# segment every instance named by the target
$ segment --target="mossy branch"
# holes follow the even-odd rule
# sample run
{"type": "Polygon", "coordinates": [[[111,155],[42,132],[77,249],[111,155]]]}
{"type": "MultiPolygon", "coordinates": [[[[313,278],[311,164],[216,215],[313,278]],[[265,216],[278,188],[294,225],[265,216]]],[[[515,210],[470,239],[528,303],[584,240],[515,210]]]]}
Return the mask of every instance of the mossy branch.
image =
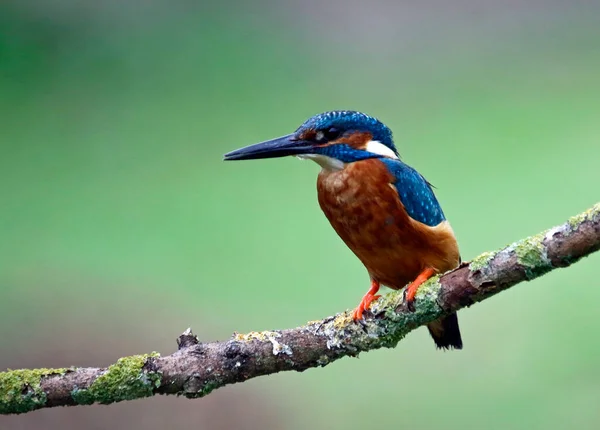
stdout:
{"type": "Polygon", "coordinates": [[[512,244],[496,252],[487,252],[454,270],[425,282],[417,295],[415,312],[408,311],[402,299],[402,292],[389,293],[374,303],[362,323],[355,323],[348,311],[293,329],[235,334],[227,341],[202,343],[188,330],[178,338],[179,349],[174,354],[162,357],[156,353],[122,358],[107,368],[81,368],[10,370],[0,373],[0,414],[26,413],[40,408],[110,403],[162,394],[175,394],[193,398],[205,396],[217,388],[259,376],[290,370],[302,371],[314,367],[324,366],[340,358],[383,347],[394,347],[407,333],[444,315],[485,299],[518,283],[536,278],[554,269],[567,266],[600,249],[600,202],[587,211],[570,219],[564,224],[512,244]]]}

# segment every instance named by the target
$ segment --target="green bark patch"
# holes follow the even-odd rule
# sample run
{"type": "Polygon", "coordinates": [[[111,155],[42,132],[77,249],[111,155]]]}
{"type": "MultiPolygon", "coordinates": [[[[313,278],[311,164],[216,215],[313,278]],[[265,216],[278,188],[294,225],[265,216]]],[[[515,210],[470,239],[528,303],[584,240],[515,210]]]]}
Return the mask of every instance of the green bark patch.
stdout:
{"type": "Polygon", "coordinates": [[[43,377],[57,374],[62,375],[68,372],[70,369],[43,369],[25,370],[10,370],[0,373],[0,414],[17,413],[25,413],[39,408],[44,406],[47,400],[46,394],[41,387],[41,381],[43,377]]]}
{"type": "Polygon", "coordinates": [[[551,263],[547,256],[547,251],[545,245],[543,244],[547,231],[541,233],[522,240],[515,243],[510,247],[514,249],[517,256],[519,264],[524,267],[527,278],[531,280],[547,272],[552,269],[551,263]]]}
{"type": "Polygon", "coordinates": [[[488,266],[491,260],[497,255],[498,251],[489,251],[481,254],[473,259],[469,264],[469,271],[474,272],[480,270],[488,266]]]}
{"type": "Polygon", "coordinates": [[[86,405],[95,403],[108,404],[116,402],[152,396],[156,388],[160,387],[161,383],[161,373],[149,371],[143,369],[149,358],[159,357],[159,353],[155,353],[126,357],[122,358],[108,368],[105,373],[100,376],[86,389],[74,388],[71,395],[76,403],[86,405]]]}
{"type": "Polygon", "coordinates": [[[592,219],[600,215],[600,203],[598,203],[586,211],[570,218],[568,222],[572,230],[576,230],[584,221],[592,219]]]}

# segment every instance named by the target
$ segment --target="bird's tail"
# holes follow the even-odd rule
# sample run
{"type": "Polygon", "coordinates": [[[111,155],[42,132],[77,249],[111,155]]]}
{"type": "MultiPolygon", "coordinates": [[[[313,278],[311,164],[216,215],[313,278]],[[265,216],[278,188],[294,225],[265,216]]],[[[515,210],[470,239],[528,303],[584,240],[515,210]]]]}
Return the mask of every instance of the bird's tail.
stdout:
{"type": "Polygon", "coordinates": [[[462,341],[456,312],[431,323],[427,326],[432,337],[435,342],[437,347],[441,349],[462,349],[462,341]]]}

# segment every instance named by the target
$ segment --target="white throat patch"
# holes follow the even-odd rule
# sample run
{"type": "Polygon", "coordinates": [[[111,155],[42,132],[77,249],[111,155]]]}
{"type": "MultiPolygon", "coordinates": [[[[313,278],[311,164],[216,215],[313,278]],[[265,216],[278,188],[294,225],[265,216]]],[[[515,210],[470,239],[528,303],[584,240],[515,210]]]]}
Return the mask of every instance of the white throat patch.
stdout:
{"type": "Polygon", "coordinates": [[[322,167],[322,169],[332,171],[338,171],[343,169],[346,164],[341,161],[334,158],[319,154],[303,154],[296,157],[302,159],[310,159],[314,161],[322,167]]]}
{"type": "Polygon", "coordinates": [[[398,160],[398,156],[389,148],[380,142],[378,141],[369,141],[366,146],[365,150],[374,154],[380,155],[398,160]]]}

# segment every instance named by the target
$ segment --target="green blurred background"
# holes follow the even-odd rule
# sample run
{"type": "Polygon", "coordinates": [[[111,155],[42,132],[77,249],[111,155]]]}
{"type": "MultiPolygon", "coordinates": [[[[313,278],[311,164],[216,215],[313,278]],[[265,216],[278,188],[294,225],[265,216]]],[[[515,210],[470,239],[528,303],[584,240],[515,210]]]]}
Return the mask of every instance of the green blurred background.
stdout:
{"type": "MultiPolygon", "coordinates": [[[[0,367],[106,366],[121,356],[155,350],[167,355],[176,349],[175,338],[190,325],[202,340],[228,339],[232,332],[291,327],[355,306],[369,284],[363,267],[335,234],[317,206],[315,186],[318,165],[293,159],[222,163],[223,152],[290,132],[309,116],[330,109],[358,109],[378,117],[393,129],[400,154],[437,186],[437,194],[457,234],[465,260],[556,224],[598,202],[600,142],[600,3],[582,1],[381,1],[223,2],[218,5],[184,0],[40,1],[3,0],[0,15],[0,367]]],[[[232,429],[378,428],[597,429],[600,425],[599,319],[596,306],[600,299],[597,254],[569,268],[517,287],[459,314],[465,347],[461,352],[437,352],[424,328],[412,333],[393,350],[376,351],[301,374],[279,374],[220,389],[204,399],[190,400],[160,397],[113,405],[39,411],[25,416],[0,417],[0,429],[124,428],[133,429],[232,429]]]]}

